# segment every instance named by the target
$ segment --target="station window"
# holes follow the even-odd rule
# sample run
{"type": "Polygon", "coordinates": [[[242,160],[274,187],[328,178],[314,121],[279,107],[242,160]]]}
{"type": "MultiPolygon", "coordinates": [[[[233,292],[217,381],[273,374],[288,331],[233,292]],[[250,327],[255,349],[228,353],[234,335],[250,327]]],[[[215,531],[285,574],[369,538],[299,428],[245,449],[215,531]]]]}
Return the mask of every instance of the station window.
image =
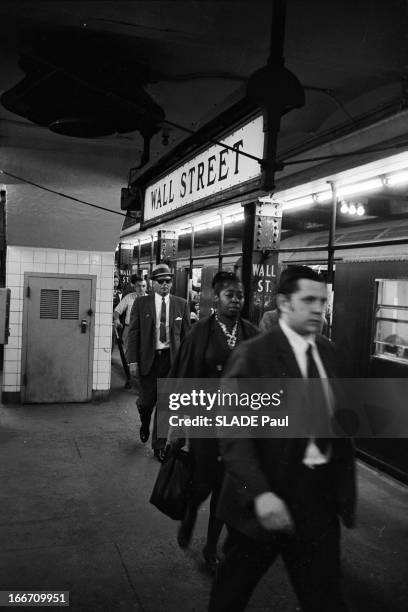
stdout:
{"type": "Polygon", "coordinates": [[[406,363],[408,364],[408,279],[404,279],[392,280],[389,279],[385,280],[377,280],[377,296],[375,312],[374,345],[374,355],[381,358],[406,363]]]}

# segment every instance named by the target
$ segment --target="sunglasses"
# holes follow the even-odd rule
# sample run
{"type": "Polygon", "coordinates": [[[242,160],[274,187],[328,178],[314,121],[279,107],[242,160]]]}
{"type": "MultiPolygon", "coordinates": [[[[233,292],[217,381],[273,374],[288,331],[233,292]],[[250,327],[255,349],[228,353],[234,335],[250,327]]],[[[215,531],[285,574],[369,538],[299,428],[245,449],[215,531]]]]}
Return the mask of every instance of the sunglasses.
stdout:
{"type": "Polygon", "coordinates": [[[156,279],[156,282],[160,284],[160,285],[165,284],[163,283],[170,284],[172,281],[172,279],[170,278],[166,279],[156,279]]]}

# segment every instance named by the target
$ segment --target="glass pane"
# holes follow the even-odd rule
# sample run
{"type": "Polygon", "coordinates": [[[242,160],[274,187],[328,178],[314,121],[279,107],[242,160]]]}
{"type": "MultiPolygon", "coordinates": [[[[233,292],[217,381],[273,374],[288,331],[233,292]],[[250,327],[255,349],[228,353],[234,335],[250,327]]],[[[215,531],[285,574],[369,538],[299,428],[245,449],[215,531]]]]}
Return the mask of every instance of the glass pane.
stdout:
{"type": "Polygon", "coordinates": [[[390,358],[394,358],[400,360],[408,361],[408,322],[401,322],[397,323],[385,321],[377,321],[376,327],[375,344],[374,354],[378,356],[382,356],[390,358]]]}
{"type": "Polygon", "coordinates": [[[399,321],[404,321],[408,322],[408,310],[398,308],[390,307],[385,308],[381,308],[378,310],[376,315],[377,319],[385,318],[386,319],[396,319],[399,321]]]}
{"type": "Polygon", "coordinates": [[[404,280],[378,280],[378,300],[377,305],[381,305],[385,304],[391,306],[408,306],[408,280],[402,279],[404,280]]]}

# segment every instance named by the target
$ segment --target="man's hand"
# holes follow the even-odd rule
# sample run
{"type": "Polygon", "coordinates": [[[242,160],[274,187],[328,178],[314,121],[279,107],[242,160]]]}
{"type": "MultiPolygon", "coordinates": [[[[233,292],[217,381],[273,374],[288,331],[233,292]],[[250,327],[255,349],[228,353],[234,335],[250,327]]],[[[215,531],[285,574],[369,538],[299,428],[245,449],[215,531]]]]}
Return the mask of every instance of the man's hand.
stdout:
{"type": "Polygon", "coordinates": [[[130,375],[136,377],[138,376],[138,363],[129,363],[129,367],[130,375]]]}
{"type": "Polygon", "coordinates": [[[254,506],[256,517],[263,528],[269,531],[277,531],[291,533],[294,531],[293,521],[288,509],[284,501],[273,493],[271,492],[266,492],[254,498],[254,506]]]}
{"type": "Polygon", "coordinates": [[[122,325],[119,319],[113,319],[113,324],[116,330],[118,330],[122,328],[122,325]]]}

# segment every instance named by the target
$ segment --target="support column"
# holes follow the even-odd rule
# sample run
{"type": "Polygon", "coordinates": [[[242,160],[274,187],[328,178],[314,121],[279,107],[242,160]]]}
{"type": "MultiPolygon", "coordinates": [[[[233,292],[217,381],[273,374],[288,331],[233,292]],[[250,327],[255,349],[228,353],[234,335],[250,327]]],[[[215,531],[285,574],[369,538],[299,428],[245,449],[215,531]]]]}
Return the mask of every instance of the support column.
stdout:
{"type": "Polygon", "coordinates": [[[119,243],[118,264],[119,272],[123,281],[129,282],[132,272],[133,250],[133,245],[126,243],[119,243]]]}
{"type": "Polygon", "coordinates": [[[278,251],[280,243],[282,216],[282,205],[278,203],[262,202],[252,202],[244,205],[244,225],[242,271],[242,280],[245,291],[245,305],[242,315],[256,325],[265,311],[274,308],[278,273],[278,251]]]}
{"type": "Polygon", "coordinates": [[[156,252],[156,264],[165,263],[169,265],[176,277],[177,267],[177,263],[174,259],[177,257],[178,243],[178,238],[176,232],[171,230],[158,230],[158,236],[156,252]]]}

